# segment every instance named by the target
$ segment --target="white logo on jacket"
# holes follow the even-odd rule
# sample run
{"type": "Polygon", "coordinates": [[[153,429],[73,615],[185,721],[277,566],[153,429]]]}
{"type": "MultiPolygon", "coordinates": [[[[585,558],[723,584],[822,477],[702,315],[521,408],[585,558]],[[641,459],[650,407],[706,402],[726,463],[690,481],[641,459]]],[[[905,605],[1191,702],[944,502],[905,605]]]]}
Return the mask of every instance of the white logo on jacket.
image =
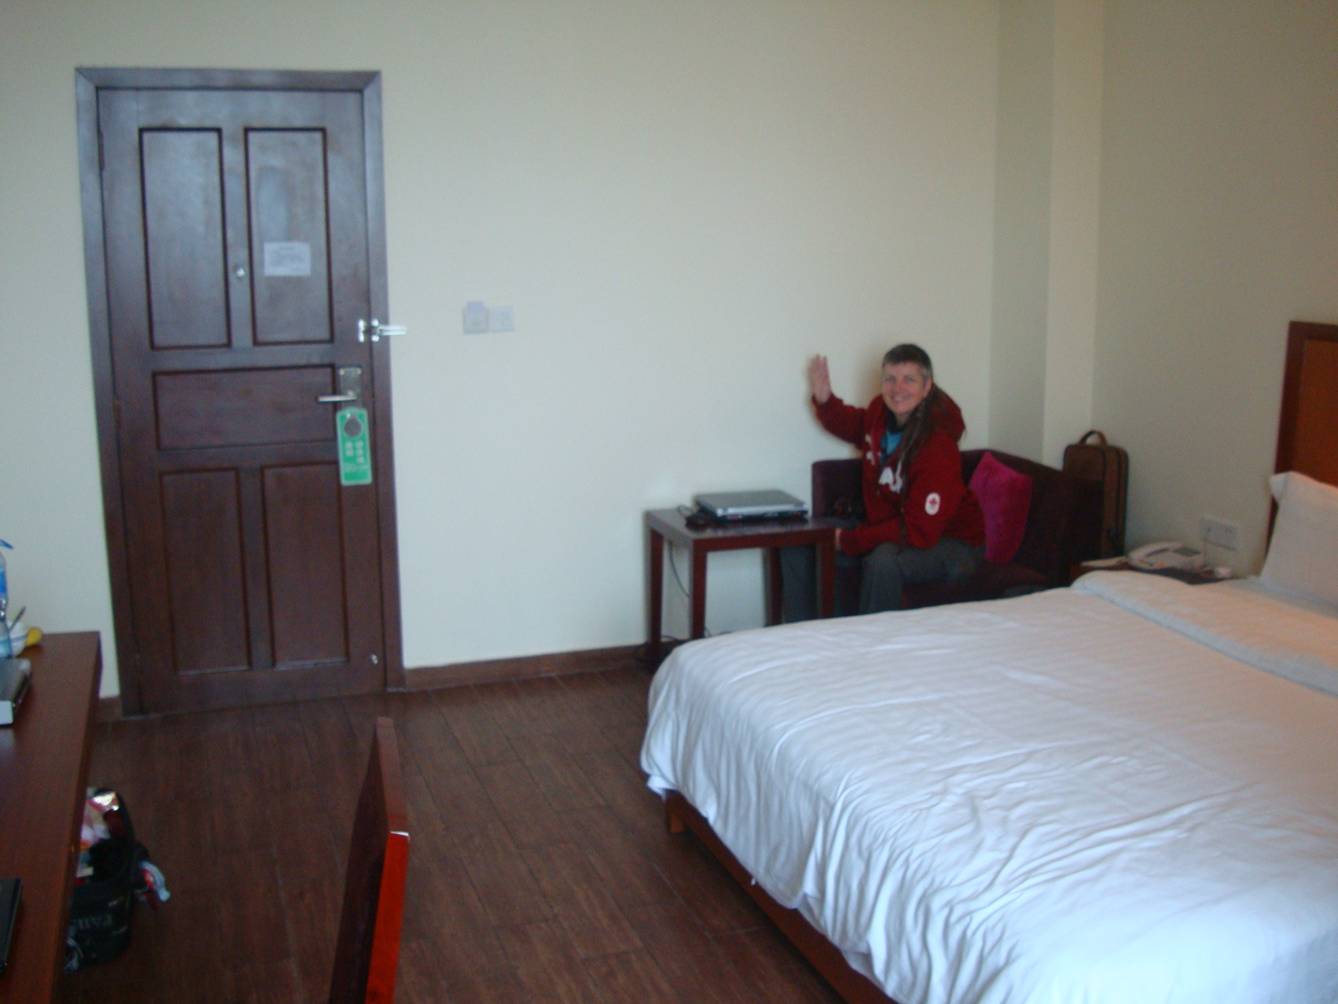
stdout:
{"type": "Polygon", "coordinates": [[[927,514],[931,516],[935,515],[939,511],[941,504],[941,498],[939,493],[932,492],[926,496],[924,507],[927,514]]]}
{"type": "Polygon", "coordinates": [[[891,467],[886,467],[881,471],[878,483],[895,493],[901,493],[904,482],[901,474],[900,463],[895,470],[891,467]]]}

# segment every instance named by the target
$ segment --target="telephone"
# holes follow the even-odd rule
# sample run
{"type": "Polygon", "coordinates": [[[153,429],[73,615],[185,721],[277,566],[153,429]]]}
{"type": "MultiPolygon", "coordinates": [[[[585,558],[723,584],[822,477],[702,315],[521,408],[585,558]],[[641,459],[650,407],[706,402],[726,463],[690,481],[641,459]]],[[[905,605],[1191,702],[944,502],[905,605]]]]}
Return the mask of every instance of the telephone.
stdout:
{"type": "Polygon", "coordinates": [[[1151,570],[1175,569],[1188,571],[1202,568],[1205,563],[1204,552],[1177,541],[1162,541],[1147,544],[1131,551],[1128,556],[1129,564],[1136,568],[1151,570]]]}

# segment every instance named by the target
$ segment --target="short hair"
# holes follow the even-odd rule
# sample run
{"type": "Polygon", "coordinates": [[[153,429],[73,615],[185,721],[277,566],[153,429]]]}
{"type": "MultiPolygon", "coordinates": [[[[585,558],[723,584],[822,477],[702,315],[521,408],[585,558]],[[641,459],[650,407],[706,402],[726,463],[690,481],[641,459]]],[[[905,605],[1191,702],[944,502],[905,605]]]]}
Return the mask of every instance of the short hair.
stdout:
{"type": "Polygon", "coordinates": [[[912,343],[901,343],[888,350],[883,357],[882,366],[906,363],[913,363],[921,367],[927,377],[933,379],[933,368],[929,355],[920,347],[912,343]]]}

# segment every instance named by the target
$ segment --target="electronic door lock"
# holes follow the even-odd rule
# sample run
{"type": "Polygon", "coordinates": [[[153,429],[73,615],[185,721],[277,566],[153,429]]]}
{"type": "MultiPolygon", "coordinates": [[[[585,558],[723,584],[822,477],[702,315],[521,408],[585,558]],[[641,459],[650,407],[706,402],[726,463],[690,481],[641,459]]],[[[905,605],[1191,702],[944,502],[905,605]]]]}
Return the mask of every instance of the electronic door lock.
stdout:
{"type": "Polygon", "coordinates": [[[362,389],[362,367],[356,366],[338,367],[337,374],[337,393],[325,394],[315,397],[316,403],[329,404],[337,404],[354,403],[360,400],[362,389]]]}
{"type": "Polygon", "coordinates": [[[378,319],[374,318],[369,322],[359,318],[358,323],[358,342],[363,343],[369,340],[374,343],[379,342],[382,337],[400,336],[406,334],[408,329],[404,326],[381,324],[378,319]]]}

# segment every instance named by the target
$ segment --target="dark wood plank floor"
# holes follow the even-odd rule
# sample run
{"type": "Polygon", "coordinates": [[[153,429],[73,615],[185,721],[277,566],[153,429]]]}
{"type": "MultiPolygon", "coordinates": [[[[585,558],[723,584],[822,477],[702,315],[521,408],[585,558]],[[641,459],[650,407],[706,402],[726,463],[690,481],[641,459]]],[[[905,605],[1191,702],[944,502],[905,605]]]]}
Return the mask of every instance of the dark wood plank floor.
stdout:
{"type": "Polygon", "coordinates": [[[658,800],[646,790],[637,763],[649,678],[641,669],[631,669],[408,694],[383,695],[103,724],[96,735],[89,781],[121,791],[140,837],[166,875],[173,898],[156,911],[137,908],[131,948],[118,961],[63,977],[58,1000],[70,1004],[318,1001],[326,994],[342,886],[344,854],[375,715],[389,715],[396,723],[409,802],[411,854],[397,999],[402,1002],[831,1002],[837,997],[691,837],[666,834],[658,800]]]}

